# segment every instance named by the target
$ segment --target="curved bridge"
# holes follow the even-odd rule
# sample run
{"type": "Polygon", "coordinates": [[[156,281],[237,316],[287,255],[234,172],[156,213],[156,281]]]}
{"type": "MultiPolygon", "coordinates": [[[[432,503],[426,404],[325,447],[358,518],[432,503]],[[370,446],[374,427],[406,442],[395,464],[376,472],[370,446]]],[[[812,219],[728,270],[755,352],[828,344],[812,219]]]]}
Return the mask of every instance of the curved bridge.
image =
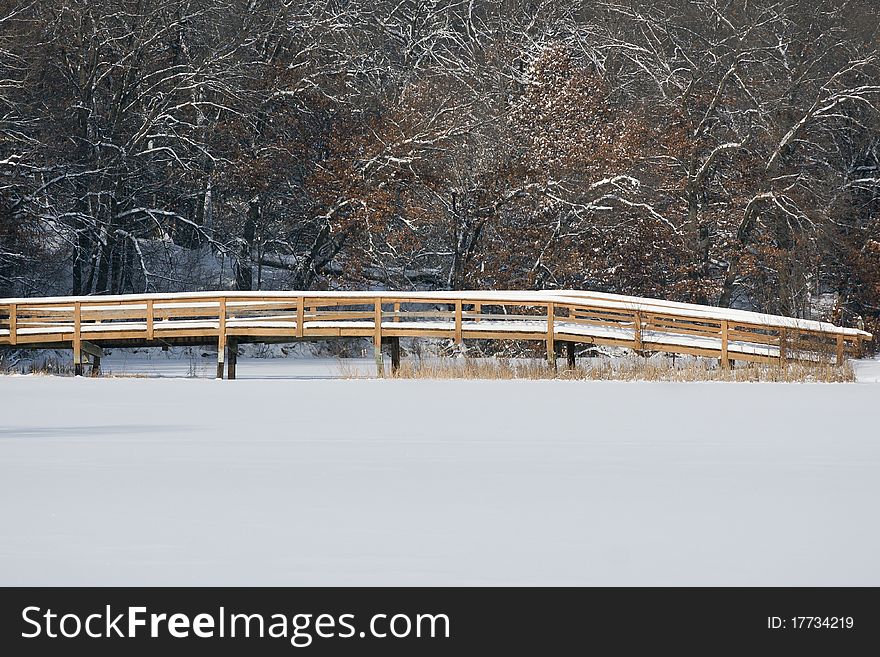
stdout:
{"type": "Polygon", "coordinates": [[[556,345],[567,344],[569,366],[574,366],[574,344],[623,346],[639,352],[658,351],[718,358],[724,368],[733,360],[766,363],[783,362],[790,359],[843,362],[848,355],[859,355],[870,333],[829,323],[729,309],[585,291],[326,292],[211,292],[113,296],[0,299],[0,348],[72,348],[76,373],[81,374],[89,356],[93,374],[98,372],[103,347],[119,347],[212,344],[218,345],[218,379],[223,377],[224,361],[228,363],[228,378],[234,378],[239,342],[282,342],[340,337],[369,337],[373,340],[379,374],[383,374],[382,342],[390,342],[394,369],[399,363],[399,337],[498,340],[533,340],[545,342],[549,364],[556,368],[556,345]]]}

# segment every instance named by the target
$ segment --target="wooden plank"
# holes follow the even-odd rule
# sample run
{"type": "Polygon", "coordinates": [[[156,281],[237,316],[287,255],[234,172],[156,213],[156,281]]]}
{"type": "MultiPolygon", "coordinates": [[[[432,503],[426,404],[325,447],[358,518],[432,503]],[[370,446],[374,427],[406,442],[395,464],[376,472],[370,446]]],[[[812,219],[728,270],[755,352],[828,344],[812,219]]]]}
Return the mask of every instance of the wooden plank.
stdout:
{"type": "Polygon", "coordinates": [[[297,298],[296,315],[296,337],[304,337],[304,298],[301,296],[297,298]]]}
{"type": "MultiPolygon", "coordinates": [[[[436,338],[454,339],[454,331],[452,328],[448,329],[442,329],[438,328],[432,329],[423,329],[413,328],[409,325],[405,323],[401,323],[400,327],[387,327],[383,328],[383,336],[387,337],[391,336],[400,337],[413,337],[436,338]]],[[[463,330],[463,338],[475,337],[476,332],[470,332],[463,330]]],[[[347,331],[346,335],[350,335],[347,331]]]]}
{"type": "MultiPolygon", "coordinates": [[[[537,341],[546,342],[547,336],[545,331],[538,332],[532,331],[515,331],[517,332],[476,330],[470,331],[466,329],[462,333],[463,339],[480,339],[537,341]]],[[[627,341],[627,345],[632,344],[627,341]]]]}
{"type": "Polygon", "coordinates": [[[462,299],[455,300],[455,315],[454,340],[457,344],[461,344],[462,340],[462,299]]]}
{"type": "MultiPolygon", "coordinates": [[[[218,313],[218,304],[210,307],[194,308],[161,308],[154,302],[154,316],[155,320],[184,319],[216,318],[218,313]]],[[[145,313],[142,311],[133,314],[132,318],[142,317],[145,313]]]]}
{"type": "Polygon", "coordinates": [[[738,331],[728,329],[728,337],[730,341],[738,341],[777,346],[778,344],[778,336],[774,335],[753,333],[738,331]]]}
{"type": "Polygon", "coordinates": [[[9,336],[10,344],[15,345],[17,344],[17,304],[11,304],[9,308],[9,336]]]}
{"type": "Polygon", "coordinates": [[[241,327],[227,326],[227,336],[230,338],[234,336],[239,337],[246,337],[250,336],[257,337],[261,336],[272,337],[288,337],[288,342],[292,340],[290,328],[270,327],[263,328],[255,327],[241,327]]]}
{"type": "Polygon", "coordinates": [[[92,356],[94,358],[102,358],[104,355],[103,349],[97,345],[85,340],[81,340],[80,345],[82,353],[92,356]]]}
{"type": "MultiPolygon", "coordinates": [[[[373,338],[375,333],[373,327],[363,327],[361,328],[348,329],[332,328],[309,328],[308,333],[308,337],[326,337],[330,336],[341,337],[366,337],[373,338]]],[[[387,330],[383,330],[383,335],[387,334],[387,330]]]]}

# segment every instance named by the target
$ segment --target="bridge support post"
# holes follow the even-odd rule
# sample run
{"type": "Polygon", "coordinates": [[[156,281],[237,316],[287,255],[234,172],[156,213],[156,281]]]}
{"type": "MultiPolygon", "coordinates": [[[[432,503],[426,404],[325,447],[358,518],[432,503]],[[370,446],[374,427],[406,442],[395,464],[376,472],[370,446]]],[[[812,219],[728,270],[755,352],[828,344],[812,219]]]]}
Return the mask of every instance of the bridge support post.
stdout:
{"type": "Polygon", "coordinates": [[[400,368],[400,337],[392,337],[388,339],[390,346],[392,375],[397,374],[400,368]]]}
{"type": "Polygon", "coordinates": [[[227,342],[228,353],[227,376],[228,380],[236,380],[236,371],[238,352],[238,341],[235,339],[231,339],[227,342]]]}
{"type": "Polygon", "coordinates": [[[216,378],[222,380],[224,375],[224,366],[226,342],[226,302],[225,298],[221,298],[219,302],[218,349],[217,375],[216,378]]]}
{"type": "Polygon", "coordinates": [[[722,320],[721,325],[721,356],[720,361],[722,369],[730,369],[731,363],[728,354],[728,337],[729,327],[728,320],[722,320]]]}
{"type": "Polygon", "coordinates": [[[154,301],[151,299],[146,301],[146,332],[148,341],[152,341],[154,338],[154,301]]]}
{"type": "Polygon", "coordinates": [[[551,302],[547,304],[547,326],[546,349],[547,359],[548,365],[553,372],[557,372],[555,340],[555,304],[551,302]]]}
{"type": "Polygon", "coordinates": [[[569,341],[564,344],[566,344],[566,348],[567,368],[570,370],[576,370],[576,363],[575,342],[569,341]]]}
{"type": "Polygon", "coordinates": [[[377,368],[377,376],[384,379],[384,365],[381,346],[382,344],[381,327],[382,319],[382,306],[381,299],[377,299],[374,306],[374,356],[377,368]]]}
{"type": "Polygon", "coordinates": [[[91,358],[91,371],[90,373],[92,377],[97,377],[100,373],[101,359],[104,354],[103,349],[99,346],[88,341],[82,340],[79,341],[81,357],[83,353],[91,358]]]}
{"type": "Polygon", "coordinates": [[[642,332],[642,316],[640,311],[636,311],[634,314],[633,323],[633,329],[634,351],[640,357],[644,357],[645,353],[643,349],[642,332]]]}
{"type": "Polygon", "coordinates": [[[74,329],[72,345],[73,354],[74,372],[75,376],[83,376],[83,371],[81,341],[81,306],[80,302],[74,302],[74,329]]]}
{"type": "Polygon", "coordinates": [[[9,311],[9,337],[11,346],[17,344],[17,304],[11,304],[9,311]]]}

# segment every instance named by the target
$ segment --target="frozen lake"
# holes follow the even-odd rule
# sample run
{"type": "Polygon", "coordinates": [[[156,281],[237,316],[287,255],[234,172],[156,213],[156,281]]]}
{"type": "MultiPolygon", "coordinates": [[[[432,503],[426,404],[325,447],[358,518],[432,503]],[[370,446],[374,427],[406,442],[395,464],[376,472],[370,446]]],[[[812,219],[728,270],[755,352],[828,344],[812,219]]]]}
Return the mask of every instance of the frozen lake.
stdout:
{"type": "Polygon", "coordinates": [[[249,380],[245,365],[237,382],[196,379],[88,379],[0,376],[0,585],[70,584],[343,585],[505,585],[880,585],[880,528],[875,520],[880,492],[880,445],[876,407],[880,392],[878,384],[687,384],[538,381],[249,380]]]}

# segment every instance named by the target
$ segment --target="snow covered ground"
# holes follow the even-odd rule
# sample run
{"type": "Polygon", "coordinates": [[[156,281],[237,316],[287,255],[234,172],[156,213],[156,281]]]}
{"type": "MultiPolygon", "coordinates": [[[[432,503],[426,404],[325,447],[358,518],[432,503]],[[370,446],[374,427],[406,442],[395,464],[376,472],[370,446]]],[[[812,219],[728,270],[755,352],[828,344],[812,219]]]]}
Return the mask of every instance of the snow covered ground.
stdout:
{"type": "Polygon", "coordinates": [[[653,585],[657,584],[880,585],[880,525],[875,521],[880,493],[880,448],[876,384],[675,384],[544,381],[239,380],[235,382],[194,379],[84,379],[3,375],[0,379],[0,584],[420,585],[511,584],[653,585]]]}
{"type": "Polygon", "coordinates": [[[880,383],[880,357],[873,359],[851,360],[856,378],[857,382],[872,383],[880,383]]]}

